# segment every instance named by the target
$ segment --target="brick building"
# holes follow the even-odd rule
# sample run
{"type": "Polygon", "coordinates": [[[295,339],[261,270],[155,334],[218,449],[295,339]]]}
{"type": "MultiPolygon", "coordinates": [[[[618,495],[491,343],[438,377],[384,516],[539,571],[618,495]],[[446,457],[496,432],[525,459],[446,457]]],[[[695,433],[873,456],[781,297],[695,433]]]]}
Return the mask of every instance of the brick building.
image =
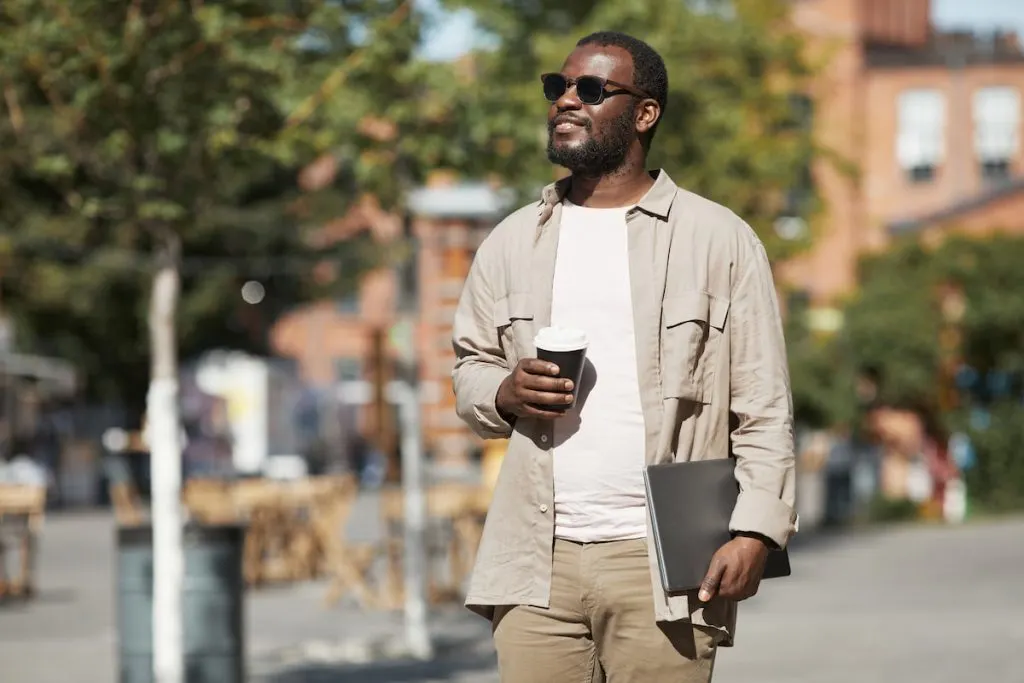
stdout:
{"type": "Polygon", "coordinates": [[[828,61],[812,92],[814,129],[819,141],[856,169],[850,174],[827,162],[819,162],[813,173],[827,208],[816,224],[814,249],[780,268],[780,279],[805,294],[819,307],[826,307],[855,286],[857,257],[866,252],[884,248],[897,236],[957,229],[979,234],[994,230],[1024,231],[1024,156],[1019,142],[1024,131],[1020,104],[1024,90],[1024,56],[1016,35],[1003,33],[984,36],[937,32],[932,28],[930,0],[794,0],[794,22],[809,37],[814,55],[828,61]]]}
{"type": "MultiPolygon", "coordinates": [[[[348,300],[319,302],[297,310],[276,323],[271,340],[277,353],[296,358],[304,380],[314,386],[336,389],[342,402],[357,407],[356,429],[387,452],[393,452],[395,415],[381,403],[376,388],[387,383],[405,345],[411,344],[418,360],[424,398],[423,422],[426,447],[437,462],[461,462],[476,446],[476,441],[456,416],[450,378],[454,360],[450,337],[455,308],[477,246],[502,216],[502,195],[483,183],[439,183],[411,193],[407,229],[415,239],[416,253],[410,269],[383,268],[366,274],[356,294],[348,300]]],[[[367,230],[386,243],[402,233],[401,219],[382,211],[368,199],[331,231],[339,237],[367,230]]]]}

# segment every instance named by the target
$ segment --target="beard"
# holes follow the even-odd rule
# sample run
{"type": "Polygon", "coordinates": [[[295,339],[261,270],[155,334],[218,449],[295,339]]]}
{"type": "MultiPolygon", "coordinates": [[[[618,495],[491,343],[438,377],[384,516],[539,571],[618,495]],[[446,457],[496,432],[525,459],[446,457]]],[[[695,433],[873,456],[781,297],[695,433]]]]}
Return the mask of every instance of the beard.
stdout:
{"type": "Polygon", "coordinates": [[[548,132],[547,157],[552,163],[565,167],[575,175],[582,177],[597,177],[610,174],[622,167],[635,136],[632,108],[627,108],[621,115],[607,124],[601,139],[593,137],[593,122],[589,119],[584,126],[588,136],[581,142],[573,145],[557,144],[554,137],[554,123],[549,121],[548,132]]]}

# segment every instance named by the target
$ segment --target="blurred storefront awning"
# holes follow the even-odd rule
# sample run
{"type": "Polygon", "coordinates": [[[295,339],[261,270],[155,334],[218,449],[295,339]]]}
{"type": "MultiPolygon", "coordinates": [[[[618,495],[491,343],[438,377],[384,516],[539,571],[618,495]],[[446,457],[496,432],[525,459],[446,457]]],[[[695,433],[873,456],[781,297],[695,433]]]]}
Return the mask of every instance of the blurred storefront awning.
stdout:
{"type": "Polygon", "coordinates": [[[508,207],[511,199],[510,193],[504,190],[497,190],[484,182],[467,182],[447,186],[418,188],[409,193],[408,205],[412,214],[420,217],[443,218],[484,218],[496,216],[508,207]]]}
{"type": "Polygon", "coordinates": [[[71,364],[61,360],[47,357],[9,353],[0,353],[0,378],[15,377],[39,381],[53,390],[62,393],[71,394],[76,390],[77,374],[71,364]]]}

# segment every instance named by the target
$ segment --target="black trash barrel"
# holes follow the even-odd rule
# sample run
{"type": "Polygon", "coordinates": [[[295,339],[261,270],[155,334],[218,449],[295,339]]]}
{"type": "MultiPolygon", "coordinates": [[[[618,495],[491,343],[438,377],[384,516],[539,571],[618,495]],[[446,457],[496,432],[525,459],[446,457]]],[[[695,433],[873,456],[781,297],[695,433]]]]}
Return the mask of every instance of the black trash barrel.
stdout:
{"type": "MultiPolygon", "coordinates": [[[[243,615],[244,587],[242,567],[244,526],[197,526],[188,525],[183,531],[184,558],[183,637],[185,683],[244,683],[244,626],[243,615]]],[[[153,603],[153,558],[152,527],[146,526],[118,528],[118,607],[120,683],[153,683],[152,607],[153,603]]]]}

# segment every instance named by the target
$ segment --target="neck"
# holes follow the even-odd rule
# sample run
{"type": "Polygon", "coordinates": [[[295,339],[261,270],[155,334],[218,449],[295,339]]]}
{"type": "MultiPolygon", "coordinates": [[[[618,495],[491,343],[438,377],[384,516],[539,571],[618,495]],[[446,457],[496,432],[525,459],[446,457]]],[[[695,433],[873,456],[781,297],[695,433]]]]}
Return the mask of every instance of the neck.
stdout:
{"type": "Polygon", "coordinates": [[[595,208],[617,208],[633,205],[642,198],[653,185],[655,181],[641,163],[629,164],[610,174],[596,177],[588,177],[573,175],[568,194],[569,200],[575,204],[595,208]]]}

